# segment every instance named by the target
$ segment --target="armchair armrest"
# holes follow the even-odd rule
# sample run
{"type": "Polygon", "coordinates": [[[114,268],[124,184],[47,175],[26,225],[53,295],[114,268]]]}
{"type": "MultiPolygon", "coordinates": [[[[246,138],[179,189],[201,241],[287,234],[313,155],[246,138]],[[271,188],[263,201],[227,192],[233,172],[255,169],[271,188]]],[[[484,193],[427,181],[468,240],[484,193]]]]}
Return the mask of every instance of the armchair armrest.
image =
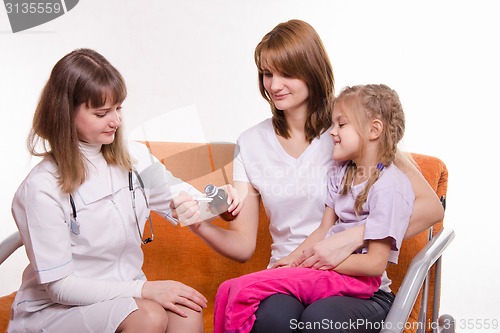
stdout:
{"type": "Polygon", "coordinates": [[[402,332],[404,328],[418,295],[423,283],[427,276],[428,272],[432,266],[441,256],[444,251],[454,238],[455,234],[453,230],[449,228],[443,228],[443,230],[436,235],[414,258],[409,266],[399,290],[384,323],[381,333],[391,333],[402,332]]]}
{"type": "Polygon", "coordinates": [[[0,264],[1,264],[13,253],[20,247],[24,244],[22,243],[19,232],[15,232],[1,242],[0,243],[0,264]]]}

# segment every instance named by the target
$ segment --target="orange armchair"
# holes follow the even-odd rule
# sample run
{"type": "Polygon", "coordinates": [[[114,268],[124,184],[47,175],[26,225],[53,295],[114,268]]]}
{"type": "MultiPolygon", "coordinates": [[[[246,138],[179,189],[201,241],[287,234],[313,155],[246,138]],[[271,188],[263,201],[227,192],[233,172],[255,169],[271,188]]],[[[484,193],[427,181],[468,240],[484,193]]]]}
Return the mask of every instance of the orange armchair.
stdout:
{"type": "MultiPolygon", "coordinates": [[[[148,279],[168,279],[180,281],[195,288],[209,299],[208,308],[204,310],[204,320],[205,332],[213,332],[213,300],[218,287],[224,280],[266,268],[270,255],[271,240],[268,228],[269,222],[261,204],[257,247],[252,259],[243,264],[235,262],[223,257],[212,250],[200,239],[186,228],[179,226],[175,227],[158,215],[153,214],[155,241],[143,246],[145,257],[143,269],[148,279]]],[[[232,162],[235,145],[231,143],[217,143],[213,144],[197,143],[146,142],[152,153],[176,176],[190,183],[201,191],[208,182],[219,186],[232,181],[232,162]]],[[[391,265],[387,273],[393,282],[392,288],[397,295],[393,309],[400,306],[400,299],[406,298],[399,291],[416,284],[404,279],[411,262],[418,252],[428,244],[428,232],[422,234],[403,242],[398,265],[391,265]]],[[[447,183],[447,172],[444,163],[435,157],[413,154],[414,158],[419,165],[424,176],[440,197],[446,195],[447,183]]],[[[421,301],[420,285],[416,286],[417,291],[405,303],[409,313],[401,315],[400,311],[390,311],[398,314],[393,323],[400,321],[411,323],[418,321],[421,301]]],[[[10,316],[10,309],[15,293],[0,298],[0,332],[5,332],[10,316]]],[[[15,234],[0,244],[0,264],[17,248],[22,245],[17,234],[15,234]]],[[[436,274],[433,268],[430,275],[430,288],[432,293],[436,274]]],[[[434,227],[434,234],[442,231],[442,221],[434,227]]],[[[428,312],[428,318],[432,318],[436,309],[431,306],[428,312]]],[[[224,227],[228,223],[217,219],[214,223],[224,227]]],[[[415,332],[414,326],[406,325],[411,328],[404,331],[415,332]]]]}

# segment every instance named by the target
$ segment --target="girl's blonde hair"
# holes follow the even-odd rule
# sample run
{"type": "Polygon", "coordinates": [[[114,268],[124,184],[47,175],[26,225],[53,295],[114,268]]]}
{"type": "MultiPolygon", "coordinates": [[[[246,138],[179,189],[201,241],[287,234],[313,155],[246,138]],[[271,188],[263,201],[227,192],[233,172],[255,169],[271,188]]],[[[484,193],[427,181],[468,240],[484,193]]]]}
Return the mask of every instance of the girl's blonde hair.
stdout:
{"type": "MultiPolygon", "coordinates": [[[[345,88],[334,101],[334,107],[339,108],[344,115],[355,127],[358,133],[362,137],[365,135],[361,128],[366,128],[366,124],[375,119],[380,120],[383,124],[383,130],[378,140],[379,150],[379,165],[371,172],[366,186],[361,193],[357,196],[355,204],[355,210],[358,214],[362,209],[362,206],[366,201],[370,187],[378,180],[382,168],[389,166],[395,159],[398,148],[398,144],[404,135],[405,127],[405,117],[402,106],[397,93],[386,85],[381,84],[377,85],[371,84],[369,85],[361,85],[345,88]]],[[[356,165],[352,161],[348,167],[342,186],[342,194],[348,194],[356,171],[356,165]]],[[[365,148],[362,142],[360,149],[362,153],[365,148]]]]}
{"type": "Polygon", "coordinates": [[[278,110],[265,89],[263,82],[264,72],[270,70],[279,72],[291,77],[298,78],[305,82],[309,90],[308,105],[308,116],[305,126],[306,140],[310,142],[328,129],[331,125],[331,111],[329,107],[329,101],[334,97],[334,78],[331,63],[321,40],[316,31],[306,22],[299,20],[291,20],[279,24],[263,38],[256,48],[254,55],[256,65],[258,69],[259,88],[262,96],[269,102],[273,115],[272,119],[275,131],[279,135],[285,138],[290,138],[289,128],[282,110],[278,110]]]}
{"type": "MultiPolygon", "coordinates": [[[[32,128],[27,141],[28,149],[33,156],[50,156],[58,166],[58,183],[63,193],[72,193],[84,182],[86,175],[84,157],[79,148],[78,134],[75,125],[75,114],[79,106],[84,104],[88,107],[98,108],[109,102],[115,104],[123,102],[127,94],[125,83],[120,73],[100,54],[90,49],[78,49],[65,56],[56,63],[43,90],[34,115],[32,128]],[[42,151],[36,150],[40,143],[42,151]]],[[[102,150],[103,155],[107,162],[131,170],[132,166],[130,156],[123,142],[123,128],[118,128],[115,134],[115,139],[111,144],[103,145],[102,150]]]]}

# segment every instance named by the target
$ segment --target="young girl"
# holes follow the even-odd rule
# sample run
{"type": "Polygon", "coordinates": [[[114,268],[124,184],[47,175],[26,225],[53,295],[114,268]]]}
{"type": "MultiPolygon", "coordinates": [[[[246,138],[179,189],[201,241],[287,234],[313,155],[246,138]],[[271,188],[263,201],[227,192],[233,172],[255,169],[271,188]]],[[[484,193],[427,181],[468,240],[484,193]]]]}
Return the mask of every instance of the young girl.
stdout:
{"type": "MultiPolygon", "coordinates": [[[[334,165],[329,174],[326,207],[321,224],[291,255],[298,253],[321,239],[361,224],[365,224],[364,245],[332,270],[326,270],[296,267],[287,267],[261,271],[224,282],[218,290],[215,303],[215,333],[228,332],[251,332],[255,319],[255,313],[261,301],[276,293],[293,295],[306,306],[320,299],[332,296],[348,296],[366,299],[372,297],[379,287],[388,262],[397,263],[398,252],[405,234],[413,208],[414,196],[410,181],[393,163],[397,150],[397,145],[404,133],[404,114],[397,93],[384,85],[365,85],[345,89],[335,101],[332,115],[333,127],[330,133],[333,137],[334,147],[333,155],[334,165]]],[[[290,266],[296,266],[299,262],[295,262],[290,266]]]]}

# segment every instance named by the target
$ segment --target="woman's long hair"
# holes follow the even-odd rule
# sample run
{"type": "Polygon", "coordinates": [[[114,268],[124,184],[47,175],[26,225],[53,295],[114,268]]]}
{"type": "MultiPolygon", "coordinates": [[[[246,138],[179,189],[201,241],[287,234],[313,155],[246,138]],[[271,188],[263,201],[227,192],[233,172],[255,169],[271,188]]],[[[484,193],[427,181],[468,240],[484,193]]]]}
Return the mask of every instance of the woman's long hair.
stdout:
{"type": "MultiPolygon", "coordinates": [[[[58,182],[62,191],[66,193],[72,193],[84,182],[86,175],[84,157],[79,148],[79,141],[75,123],[75,115],[78,107],[84,104],[88,107],[98,108],[109,102],[115,104],[123,102],[127,94],[125,82],[120,73],[101,54],[89,49],[78,49],[65,56],[56,63],[43,90],[34,115],[32,128],[27,141],[28,149],[33,156],[50,156],[58,166],[58,182]]],[[[113,143],[102,146],[102,153],[107,162],[131,170],[131,159],[123,141],[123,130],[118,127],[113,143]]]]}
{"type": "Polygon", "coordinates": [[[308,113],[305,128],[306,141],[310,142],[317,137],[331,126],[331,100],[334,96],[334,79],[332,67],[328,56],[319,35],[308,23],[298,20],[292,20],[279,24],[262,39],[255,49],[254,57],[258,70],[259,88],[262,96],[269,102],[273,115],[272,119],[275,131],[279,135],[285,138],[290,138],[289,128],[282,110],[277,109],[264,87],[263,76],[265,71],[273,70],[304,81],[309,89],[308,106],[308,113]]]}

